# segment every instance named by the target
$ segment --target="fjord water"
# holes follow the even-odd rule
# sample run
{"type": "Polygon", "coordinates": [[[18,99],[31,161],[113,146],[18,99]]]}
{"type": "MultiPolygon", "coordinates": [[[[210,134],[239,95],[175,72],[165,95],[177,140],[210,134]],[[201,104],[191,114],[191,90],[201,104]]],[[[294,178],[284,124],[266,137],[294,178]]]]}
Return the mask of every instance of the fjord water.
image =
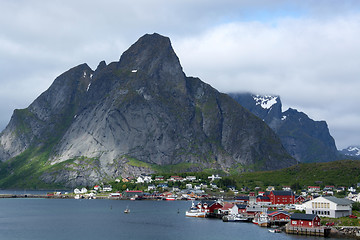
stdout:
{"type": "Polygon", "coordinates": [[[10,199],[0,199],[0,240],[24,239],[28,240],[51,239],[85,239],[89,240],[95,239],[168,240],[182,240],[195,239],[199,240],[226,239],[320,239],[322,238],[289,235],[282,233],[269,233],[267,228],[262,228],[250,223],[225,223],[220,220],[208,219],[187,218],[184,213],[190,206],[192,202],[180,201],[136,201],[114,200],[98,200],[52,199],[8,198],[10,199]],[[130,214],[125,214],[124,209],[130,207],[130,214]]]}

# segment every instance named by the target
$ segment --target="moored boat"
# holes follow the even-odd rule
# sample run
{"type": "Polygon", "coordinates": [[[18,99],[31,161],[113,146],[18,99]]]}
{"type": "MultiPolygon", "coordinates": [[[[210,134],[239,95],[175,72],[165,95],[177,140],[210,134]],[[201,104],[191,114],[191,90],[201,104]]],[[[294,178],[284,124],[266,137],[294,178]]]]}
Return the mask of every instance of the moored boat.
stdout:
{"type": "Polygon", "coordinates": [[[269,220],[268,216],[266,212],[263,212],[256,214],[254,220],[253,218],[253,223],[258,225],[262,227],[267,227],[269,224],[269,220]]]}
{"type": "Polygon", "coordinates": [[[185,215],[188,217],[194,217],[205,218],[208,211],[207,206],[202,207],[201,203],[200,203],[196,206],[195,207],[194,202],[192,202],[192,204],[191,208],[187,211],[186,211],[185,215]]]}
{"type": "Polygon", "coordinates": [[[234,214],[230,215],[227,215],[223,216],[222,220],[225,222],[235,222],[248,221],[248,218],[247,218],[240,214],[234,214]]]}

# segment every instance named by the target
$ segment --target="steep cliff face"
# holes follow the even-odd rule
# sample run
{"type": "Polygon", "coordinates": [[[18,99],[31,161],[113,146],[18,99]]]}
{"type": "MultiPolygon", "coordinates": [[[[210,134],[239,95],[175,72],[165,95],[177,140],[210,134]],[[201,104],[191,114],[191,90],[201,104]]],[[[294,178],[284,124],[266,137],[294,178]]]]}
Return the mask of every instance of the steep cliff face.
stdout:
{"type": "Polygon", "coordinates": [[[282,104],[279,96],[263,96],[246,93],[240,93],[238,94],[230,94],[234,99],[268,124],[280,138],[282,143],[287,151],[300,162],[324,162],[337,160],[338,156],[335,142],[330,134],[328,127],[325,121],[315,121],[309,118],[306,114],[291,108],[284,112],[281,109],[282,104]]]}
{"type": "Polygon", "coordinates": [[[42,166],[37,172],[37,176],[45,182],[64,184],[70,186],[91,184],[103,179],[112,179],[119,176],[135,175],[141,172],[154,172],[157,167],[169,165],[180,165],[183,171],[213,168],[241,171],[248,169],[275,169],[289,166],[297,163],[282,147],[280,141],[270,128],[260,120],[228,96],[217,91],[197,78],[186,77],[168,38],[155,34],[143,36],[122,55],[119,62],[108,64],[102,61],[94,72],[86,64],[80,65],[66,72],[57,78],[51,86],[26,109],[16,110],[7,128],[1,133],[0,158],[10,166],[1,170],[0,175],[4,177],[3,183],[9,183],[9,172],[24,173],[18,169],[33,160],[42,166]]]}

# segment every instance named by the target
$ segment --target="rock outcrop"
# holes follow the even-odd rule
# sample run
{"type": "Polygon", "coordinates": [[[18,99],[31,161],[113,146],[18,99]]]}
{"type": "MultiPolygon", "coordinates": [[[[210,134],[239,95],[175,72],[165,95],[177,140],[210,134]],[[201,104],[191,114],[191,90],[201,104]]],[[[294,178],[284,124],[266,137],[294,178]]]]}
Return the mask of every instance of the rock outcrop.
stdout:
{"type": "Polygon", "coordinates": [[[282,104],[279,96],[274,96],[270,95],[266,96],[256,95],[248,93],[231,93],[230,96],[269,125],[279,137],[286,150],[296,159],[300,162],[325,162],[337,160],[338,156],[337,150],[334,139],[330,134],[326,121],[315,121],[309,118],[306,114],[291,108],[284,112],[282,112],[282,104]]]}

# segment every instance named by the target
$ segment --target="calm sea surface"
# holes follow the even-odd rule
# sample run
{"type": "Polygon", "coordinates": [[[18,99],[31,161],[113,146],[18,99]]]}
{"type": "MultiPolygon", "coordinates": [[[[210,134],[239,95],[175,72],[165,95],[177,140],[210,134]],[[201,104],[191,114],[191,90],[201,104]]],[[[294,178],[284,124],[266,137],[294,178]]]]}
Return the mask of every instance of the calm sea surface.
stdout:
{"type": "Polygon", "coordinates": [[[280,233],[269,233],[267,228],[262,228],[250,223],[225,223],[220,220],[189,218],[185,217],[185,212],[190,206],[192,202],[180,201],[135,201],[113,200],[96,200],[54,199],[15,199],[0,199],[0,240],[25,239],[29,240],[38,239],[61,239],[65,240],[74,239],[84,239],[89,240],[96,239],[167,240],[185,240],[194,239],[198,240],[243,239],[324,239],[316,237],[302,237],[280,233]],[[132,210],[130,214],[124,214],[123,210],[128,207],[132,210]]]}

